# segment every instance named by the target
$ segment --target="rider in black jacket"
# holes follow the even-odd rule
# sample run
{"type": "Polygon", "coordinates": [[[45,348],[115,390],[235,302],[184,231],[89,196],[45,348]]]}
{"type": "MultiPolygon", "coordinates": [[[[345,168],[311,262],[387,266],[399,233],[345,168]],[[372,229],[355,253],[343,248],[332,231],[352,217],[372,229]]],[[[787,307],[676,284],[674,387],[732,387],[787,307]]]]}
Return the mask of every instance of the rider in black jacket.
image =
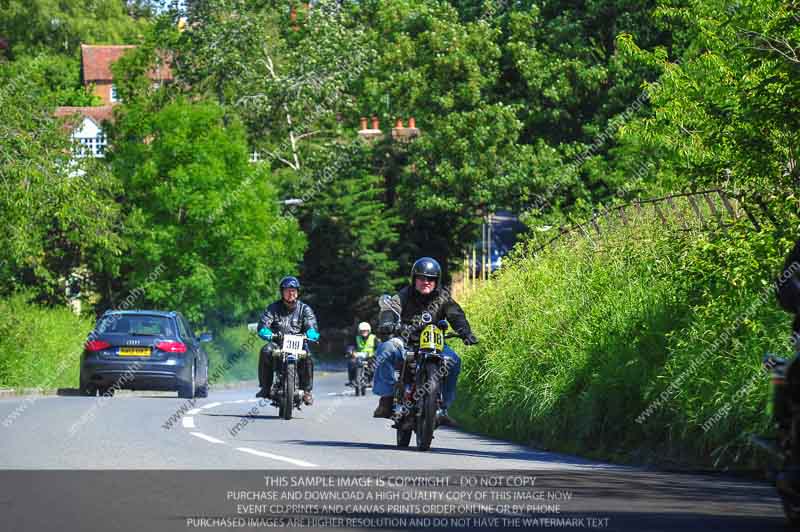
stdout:
{"type": "MultiPolygon", "coordinates": [[[[280,347],[271,340],[276,333],[298,335],[304,335],[315,342],[319,337],[317,322],[315,315],[311,307],[298,299],[300,284],[297,278],[289,276],[281,280],[280,285],[281,299],[269,305],[260,318],[257,329],[260,337],[269,342],[261,350],[259,360],[259,384],[261,388],[256,397],[270,398],[274,373],[272,351],[280,347]]],[[[299,388],[304,390],[303,402],[310,406],[313,401],[312,393],[313,383],[313,362],[310,356],[306,356],[298,365],[298,373],[300,380],[299,388]]]]}
{"type": "MultiPolygon", "coordinates": [[[[415,262],[412,268],[410,286],[404,287],[392,300],[393,310],[383,310],[379,316],[379,332],[393,336],[378,347],[376,359],[377,363],[373,385],[373,393],[382,397],[373,417],[391,417],[392,398],[395,381],[394,366],[402,361],[406,345],[418,344],[420,334],[425,325],[446,319],[455,332],[461,337],[465,345],[472,345],[478,342],[471,329],[462,308],[453,300],[448,291],[441,287],[441,267],[435,259],[424,257],[415,262]]],[[[460,358],[447,344],[443,354],[449,370],[442,389],[444,405],[439,415],[441,421],[447,422],[447,409],[455,398],[457,378],[460,371],[460,358]]]]}
{"type": "Polygon", "coordinates": [[[793,326],[793,339],[796,349],[800,350],[800,312],[800,239],[795,244],[792,250],[785,260],[782,271],[775,284],[778,298],[780,304],[786,311],[795,315],[793,326]]]}

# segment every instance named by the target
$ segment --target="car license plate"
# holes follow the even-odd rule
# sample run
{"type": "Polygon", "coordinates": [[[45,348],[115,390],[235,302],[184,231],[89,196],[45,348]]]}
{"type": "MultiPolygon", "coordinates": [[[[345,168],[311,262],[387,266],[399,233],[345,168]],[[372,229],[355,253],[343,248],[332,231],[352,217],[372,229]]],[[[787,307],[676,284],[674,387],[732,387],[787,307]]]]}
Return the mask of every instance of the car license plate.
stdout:
{"type": "Polygon", "coordinates": [[[130,356],[149,357],[151,354],[151,348],[147,347],[121,347],[119,350],[119,356],[130,356]]]}

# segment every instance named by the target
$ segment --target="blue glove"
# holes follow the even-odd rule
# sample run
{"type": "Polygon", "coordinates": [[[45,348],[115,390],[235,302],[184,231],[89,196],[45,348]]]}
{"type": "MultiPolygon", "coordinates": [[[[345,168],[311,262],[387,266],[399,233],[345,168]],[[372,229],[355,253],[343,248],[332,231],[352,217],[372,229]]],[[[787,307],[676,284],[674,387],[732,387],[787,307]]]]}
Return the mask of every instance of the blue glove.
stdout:
{"type": "Polygon", "coordinates": [[[271,341],[273,337],[273,333],[270,329],[265,327],[265,328],[260,329],[258,332],[259,337],[266,341],[271,341]]]}
{"type": "Polygon", "coordinates": [[[319,340],[320,336],[319,332],[312,328],[306,332],[306,334],[307,338],[312,341],[317,342],[315,341],[319,340]]]}

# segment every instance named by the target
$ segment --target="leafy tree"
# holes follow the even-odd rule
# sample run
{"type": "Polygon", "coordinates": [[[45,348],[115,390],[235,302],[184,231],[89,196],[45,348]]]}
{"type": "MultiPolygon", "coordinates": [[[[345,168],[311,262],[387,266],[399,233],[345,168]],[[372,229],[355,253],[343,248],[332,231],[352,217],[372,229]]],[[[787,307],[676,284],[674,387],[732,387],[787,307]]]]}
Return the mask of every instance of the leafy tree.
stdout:
{"type": "Polygon", "coordinates": [[[374,67],[364,73],[359,100],[362,114],[378,114],[391,119],[415,116],[422,135],[406,148],[401,144],[379,145],[375,151],[388,154],[395,160],[384,168],[391,203],[408,223],[401,227],[401,245],[396,252],[402,259],[404,272],[408,261],[424,252],[445,261],[459,262],[462,249],[474,240],[482,215],[500,206],[520,205],[526,193],[532,151],[517,142],[523,126],[517,117],[519,109],[494,101],[493,93],[499,81],[501,50],[498,43],[500,31],[485,20],[462,21],[457,10],[446,2],[430,2],[420,5],[416,2],[376,0],[362,3],[358,14],[379,54],[374,67]]]}
{"type": "Polygon", "coordinates": [[[30,83],[35,84],[37,88],[35,92],[42,100],[42,104],[46,106],[91,106],[100,104],[100,99],[82,85],[80,77],[80,62],[70,57],[46,53],[42,53],[34,57],[25,56],[11,62],[3,63],[0,69],[0,80],[5,83],[9,83],[16,78],[27,77],[30,83]]]}
{"type": "MultiPolygon", "coordinates": [[[[102,165],[93,160],[72,158],[72,145],[63,124],[53,119],[52,108],[44,104],[47,98],[33,80],[23,73],[4,78],[8,81],[0,90],[0,184],[0,250],[0,291],[7,293],[27,287],[41,300],[53,303],[64,301],[63,280],[76,268],[87,265],[93,270],[99,269],[106,258],[119,253],[120,242],[115,232],[118,211],[114,196],[118,190],[117,182],[102,165]]],[[[32,61],[32,71],[40,67],[32,61]]]]}
{"type": "Polygon", "coordinates": [[[768,205],[792,194],[800,173],[797,166],[800,114],[794,103],[800,94],[797,72],[800,65],[800,20],[797,3],[777,0],[738,2],[734,7],[723,1],[701,2],[661,2],[657,14],[680,35],[680,62],[670,62],[666,49],[646,51],[629,35],[620,40],[628,52],[664,71],[658,82],[648,88],[654,111],[653,115],[636,123],[627,131],[625,140],[663,147],[669,152],[676,187],[694,188],[720,185],[744,194],[754,201],[768,205]]]}
{"type": "MultiPolygon", "coordinates": [[[[355,85],[374,59],[374,51],[349,11],[333,1],[316,2],[310,12],[295,2],[251,2],[240,0],[189,3],[186,10],[174,5],[172,20],[184,14],[187,18],[186,29],[171,40],[176,53],[178,82],[189,91],[215,99],[231,117],[238,115],[247,128],[251,145],[260,152],[280,183],[281,199],[304,198],[305,204],[297,213],[310,240],[302,268],[307,295],[325,323],[346,325],[359,307],[372,306],[379,290],[389,290],[396,263],[388,257],[397,238],[395,220],[383,205],[382,180],[372,172],[372,157],[357,144],[351,144],[352,129],[342,117],[355,114],[355,85]],[[289,11],[293,5],[297,16],[293,23],[289,11]]],[[[169,25],[163,26],[165,35],[170,35],[169,25]]]]}
{"type": "Polygon", "coordinates": [[[205,319],[218,323],[235,321],[263,306],[265,300],[274,296],[274,286],[281,276],[293,271],[305,248],[305,237],[293,219],[279,216],[277,196],[266,167],[249,163],[244,130],[238,121],[223,122],[223,110],[216,104],[179,100],[152,114],[145,106],[130,105],[122,114],[116,131],[112,164],[125,189],[125,252],[118,271],[123,283],[106,296],[112,300],[123,290],[146,285],[146,303],[157,307],[181,309],[195,323],[205,319]],[[163,271],[153,280],[153,271],[163,271]]]}
{"type": "Polygon", "coordinates": [[[148,22],[146,18],[132,18],[126,10],[125,2],[117,0],[97,0],[90,2],[78,0],[39,0],[35,1],[21,0],[1,0],[0,5],[0,36],[9,40],[13,57],[34,55],[44,51],[72,56],[76,56],[80,43],[95,43],[118,44],[134,42],[146,29],[148,22]]]}
{"type": "Polygon", "coordinates": [[[394,288],[399,280],[394,275],[398,266],[393,254],[397,243],[399,219],[392,209],[387,209],[383,178],[370,172],[372,166],[371,151],[359,140],[354,140],[349,144],[343,144],[337,152],[322,152],[318,155],[325,159],[309,161],[310,166],[321,169],[314,177],[317,185],[303,195],[309,199],[308,208],[300,207],[297,212],[309,237],[309,245],[304,258],[302,271],[309,293],[309,299],[327,326],[351,326],[353,316],[368,317],[373,313],[377,296],[394,288]]]}
{"type": "Polygon", "coordinates": [[[180,2],[174,3],[167,17],[169,24],[160,26],[166,35],[180,17],[186,17],[185,31],[173,34],[171,45],[176,53],[175,64],[178,78],[191,93],[211,96],[229,113],[238,115],[247,127],[251,144],[266,156],[276,169],[285,167],[297,173],[302,167],[304,145],[314,145],[309,149],[319,149],[321,145],[341,136],[337,117],[353,107],[351,86],[371,61],[372,51],[365,43],[363,29],[354,24],[348,12],[337,2],[328,0],[314,3],[313,9],[307,12],[298,1],[254,2],[250,0],[218,0],[213,2],[191,2],[184,8],[180,2]],[[297,16],[293,22],[290,16],[292,7],[297,16]]]}

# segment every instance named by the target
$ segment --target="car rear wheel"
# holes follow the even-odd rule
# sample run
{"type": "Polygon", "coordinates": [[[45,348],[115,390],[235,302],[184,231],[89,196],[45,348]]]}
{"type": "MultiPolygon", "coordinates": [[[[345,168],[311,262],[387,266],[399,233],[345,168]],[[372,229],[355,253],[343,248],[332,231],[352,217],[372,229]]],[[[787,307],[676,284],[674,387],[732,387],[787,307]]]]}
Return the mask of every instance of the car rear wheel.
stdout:
{"type": "Polygon", "coordinates": [[[199,398],[208,398],[208,369],[206,368],[204,372],[204,377],[202,380],[203,384],[198,386],[195,396],[199,398]]]}
{"type": "Polygon", "coordinates": [[[193,359],[188,377],[184,380],[180,380],[178,386],[178,398],[189,399],[195,397],[196,383],[196,363],[193,359]]]}

